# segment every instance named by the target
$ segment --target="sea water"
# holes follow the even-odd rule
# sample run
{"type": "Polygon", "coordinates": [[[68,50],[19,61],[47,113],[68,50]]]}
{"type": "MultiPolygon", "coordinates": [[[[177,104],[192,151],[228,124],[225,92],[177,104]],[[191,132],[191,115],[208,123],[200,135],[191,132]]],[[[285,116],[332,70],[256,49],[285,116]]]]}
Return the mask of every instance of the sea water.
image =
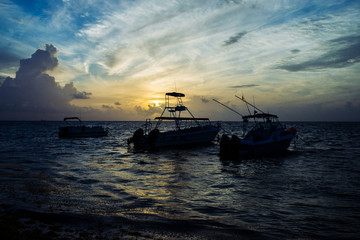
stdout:
{"type": "MultiPolygon", "coordinates": [[[[58,129],[62,122],[0,122],[0,228],[6,228],[16,225],[12,233],[18,236],[34,235],[34,228],[39,236],[68,239],[108,238],[113,239],[131,238],[200,239],[243,238],[257,239],[320,238],[335,239],[358,238],[360,233],[360,123],[312,122],[285,123],[296,127],[300,138],[290,146],[289,151],[285,155],[241,160],[224,160],[219,157],[219,145],[216,141],[212,145],[182,149],[169,149],[152,152],[133,152],[128,147],[126,141],[136,129],[143,126],[144,122],[85,122],[89,125],[102,125],[109,130],[109,136],[100,138],[61,139],[57,137],[58,129]]],[[[241,122],[223,122],[222,132],[241,135],[241,122]]]]}

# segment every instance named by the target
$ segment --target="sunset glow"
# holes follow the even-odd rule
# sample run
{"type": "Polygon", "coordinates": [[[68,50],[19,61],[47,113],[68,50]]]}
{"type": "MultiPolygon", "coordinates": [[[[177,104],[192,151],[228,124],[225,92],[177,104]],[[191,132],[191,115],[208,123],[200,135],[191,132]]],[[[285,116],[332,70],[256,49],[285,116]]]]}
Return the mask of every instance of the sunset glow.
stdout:
{"type": "Polygon", "coordinates": [[[208,1],[108,1],[104,2],[90,1],[21,1],[4,0],[0,4],[1,18],[0,41],[0,120],[59,120],[66,115],[81,113],[86,120],[142,120],[156,116],[161,110],[165,93],[174,91],[183,92],[187,97],[183,99],[195,114],[215,120],[240,120],[236,115],[211,100],[215,98],[246,114],[246,108],[233,95],[244,95],[249,99],[253,99],[260,108],[279,115],[282,120],[301,120],[360,121],[360,34],[360,1],[224,1],[220,0],[208,1]],[[29,68],[39,70],[37,75],[30,75],[29,68]],[[43,58],[45,53],[50,51],[51,57],[43,58]],[[21,66],[23,75],[17,74],[21,66]],[[42,50],[35,56],[38,49],[42,50]]]}

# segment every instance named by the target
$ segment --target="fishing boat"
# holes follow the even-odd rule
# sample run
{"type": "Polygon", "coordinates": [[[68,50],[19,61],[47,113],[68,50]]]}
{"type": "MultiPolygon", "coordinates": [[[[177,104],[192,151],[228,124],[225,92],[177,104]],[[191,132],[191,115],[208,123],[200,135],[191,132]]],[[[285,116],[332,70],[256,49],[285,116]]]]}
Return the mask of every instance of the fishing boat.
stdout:
{"type": "MultiPolygon", "coordinates": [[[[266,113],[247,101],[244,97],[235,96],[245,103],[250,114],[249,106],[254,107],[254,114],[242,115],[243,125],[243,135],[241,138],[233,134],[230,138],[227,134],[223,134],[220,141],[220,156],[224,158],[241,158],[266,155],[276,155],[285,152],[289,147],[291,142],[297,135],[296,128],[291,126],[288,130],[279,120],[277,115],[266,113]],[[253,126],[248,130],[249,123],[253,126]]],[[[214,100],[228,108],[227,106],[214,99],[214,100]]]]}
{"type": "Polygon", "coordinates": [[[152,124],[150,119],[147,119],[145,125],[145,130],[140,128],[135,131],[132,137],[128,139],[128,144],[133,145],[135,149],[145,149],[152,150],[165,147],[186,146],[190,146],[200,144],[207,144],[213,141],[220,129],[220,126],[211,125],[209,118],[195,118],[188,108],[183,104],[182,97],[185,97],[185,94],[176,92],[170,92],[165,94],[165,107],[160,117],[156,117],[155,120],[157,120],[155,127],[152,129],[152,124]],[[159,128],[163,121],[171,121],[175,124],[173,130],[164,131],[160,131],[159,128]],[[183,117],[183,113],[189,116],[183,117]],[[175,100],[169,100],[171,99],[177,99],[175,100]]]}
{"type": "Polygon", "coordinates": [[[63,138],[75,138],[94,137],[99,137],[106,136],[108,135],[108,131],[103,128],[105,127],[99,126],[85,126],[83,122],[77,117],[67,117],[63,119],[67,126],[63,126],[59,127],[58,137],[63,138]],[[70,122],[75,122],[73,121],[67,121],[69,120],[78,120],[76,124],[73,123],[71,125],[70,122]]]}

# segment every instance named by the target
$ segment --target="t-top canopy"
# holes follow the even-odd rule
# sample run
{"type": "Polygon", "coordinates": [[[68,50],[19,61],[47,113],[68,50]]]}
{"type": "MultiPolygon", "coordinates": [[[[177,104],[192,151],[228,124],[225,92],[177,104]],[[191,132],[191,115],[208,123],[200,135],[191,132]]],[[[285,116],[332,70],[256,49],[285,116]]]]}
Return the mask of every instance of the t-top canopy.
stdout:
{"type": "Polygon", "coordinates": [[[164,94],[168,96],[179,97],[185,97],[185,94],[181,93],[173,92],[169,93],[164,94]]]}
{"type": "Polygon", "coordinates": [[[66,117],[65,116],[64,121],[69,120],[79,120],[81,123],[81,120],[77,117],[66,117]]]}
{"type": "Polygon", "coordinates": [[[271,114],[264,113],[261,113],[252,115],[243,116],[244,121],[245,119],[254,118],[278,118],[278,116],[271,114]]]}
{"type": "Polygon", "coordinates": [[[209,118],[203,118],[187,117],[155,117],[155,119],[166,120],[194,120],[209,121],[209,118]]]}

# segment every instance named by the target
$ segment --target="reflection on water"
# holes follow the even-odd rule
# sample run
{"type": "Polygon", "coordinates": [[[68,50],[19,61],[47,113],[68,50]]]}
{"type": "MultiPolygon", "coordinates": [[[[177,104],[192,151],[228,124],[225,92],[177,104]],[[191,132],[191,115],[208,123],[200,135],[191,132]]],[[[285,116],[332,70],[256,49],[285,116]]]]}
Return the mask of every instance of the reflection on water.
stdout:
{"type": "MultiPolygon", "coordinates": [[[[295,123],[303,141],[297,140],[297,151],[292,144],[289,153],[279,157],[267,157],[234,161],[219,160],[217,144],[189,149],[164,150],[153,153],[133,153],[128,151],[126,140],[143,123],[129,122],[101,122],[110,132],[109,137],[90,139],[58,139],[57,131],[58,122],[1,122],[0,127],[0,191],[0,203],[21,209],[61,214],[70,213],[89,214],[101,217],[119,216],[136,221],[147,219],[148,224],[160,217],[169,222],[180,220],[184,222],[199,220],[198,225],[199,231],[208,227],[210,221],[221,229],[249,229],[273,238],[305,237],[354,237],[359,229],[360,199],[360,166],[357,160],[360,156],[360,149],[357,143],[360,139],[360,126],[355,123],[295,123]]],[[[229,132],[241,135],[241,125],[237,123],[227,123],[222,126],[229,132]]]]}

